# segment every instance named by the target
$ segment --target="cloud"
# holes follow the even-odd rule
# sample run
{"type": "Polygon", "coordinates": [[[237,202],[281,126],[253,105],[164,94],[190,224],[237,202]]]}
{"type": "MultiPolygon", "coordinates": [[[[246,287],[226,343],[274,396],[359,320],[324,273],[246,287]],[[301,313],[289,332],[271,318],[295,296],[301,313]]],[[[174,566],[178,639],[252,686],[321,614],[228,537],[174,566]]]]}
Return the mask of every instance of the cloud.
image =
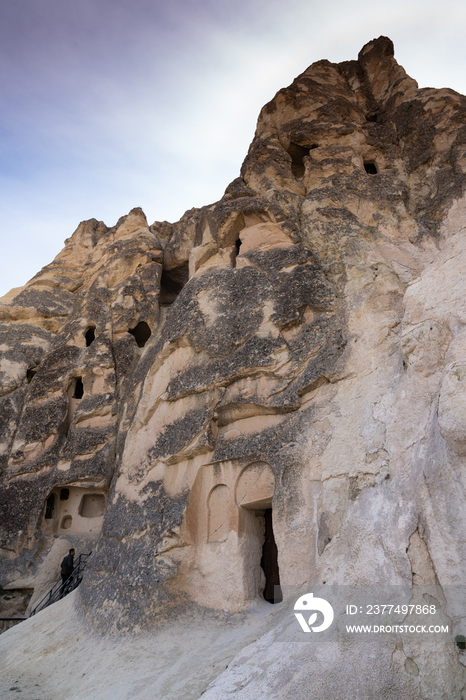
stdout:
{"type": "Polygon", "coordinates": [[[466,93],[464,29],[466,10],[457,0],[450,0],[441,6],[432,1],[334,0],[329,6],[315,0],[241,0],[237,1],[143,0],[17,0],[0,6],[0,89],[4,100],[0,118],[0,239],[2,246],[0,294],[24,282],[55,255],[81,219],[95,217],[111,225],[134,206],[143,206],[149,219],[177,220],[186,209],[215,201],[238,172],[254,134],[257,117],[262,106],[311,63],[324,57],[336,62],[355,58],[364,43],[383,33],[394,39],[397,59],[421,85],[448,86],[466,93]]]}

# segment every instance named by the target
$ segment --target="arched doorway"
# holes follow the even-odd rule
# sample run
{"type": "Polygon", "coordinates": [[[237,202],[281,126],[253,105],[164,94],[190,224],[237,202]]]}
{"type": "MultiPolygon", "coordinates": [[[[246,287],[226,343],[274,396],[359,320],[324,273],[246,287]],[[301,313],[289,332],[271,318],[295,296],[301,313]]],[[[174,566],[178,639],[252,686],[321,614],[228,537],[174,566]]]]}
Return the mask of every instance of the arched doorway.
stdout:
{"type": "Polygon", "coordinates": [[[236,503],[239,508],[239,533],[241,537],[249,539],[251,555],[249,559],[249,566],[253,569],[250,574],[256,579],[256,573],[254,569],[262,569],[263,575],[261,588],[264,599],[268,602],[274,604],[282,601],[278,559],[278,552],[273,529],[273,513],[272,504],[275,482],[273,471],[266,462],[257,462],[247,466],[241,473],[236,483],[236,503]]]}

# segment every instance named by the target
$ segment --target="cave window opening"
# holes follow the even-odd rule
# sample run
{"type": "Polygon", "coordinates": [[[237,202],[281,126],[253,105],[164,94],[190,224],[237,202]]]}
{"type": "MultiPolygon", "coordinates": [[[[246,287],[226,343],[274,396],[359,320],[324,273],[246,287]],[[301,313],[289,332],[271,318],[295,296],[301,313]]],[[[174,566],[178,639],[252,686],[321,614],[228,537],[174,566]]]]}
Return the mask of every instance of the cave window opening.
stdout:
{"type": "Polygon", "coordinates": [[[317,146],[308,147],[304,147],[297,144],[291,143],[288,149],[288,154],[292,157],[291,170],[296,179],[300,179],[304,176],[305,172],[304,158],[309,155],[311,148],[315,148],[317,146]]]}
{"type": "Polygon", "coordinates": [[[82,377],[76,377],[72,394],[72,398],[77,399],[82,399],[84,393],[84,389],[82,379],[82,377]]]}
{"type": "Polygon", "coordinates": [[[67,515],[63,517],[61,525],[61,529],[70,529],[72,524],[72,516],[68,515],[67,515]]]}
{"type": "Polygon", "coordinates": [[[188,264],[186,264],[170,270],[163,270],[161,275],[159,301],[160,304],[172,304],[176,299],[188,280],[189,276],[189,269],[188,264]]]}
{"type": "Polygon", "coordinates": [[[67,390],[68,404],[68,410],[66,419],[61,429],[67,435],[69,431],[73,418],[75,412],[78,405],[84,394],[84,389],[82,377],[73,377],[71,380],[67,390]]]}
{"type": "Polygon", "coordinates": [[[146,344],[150,337],[152,333],[150,328],[148,324],[144,321],[140,321],[134,328],[127,330],[134,337],[139,348],[143,348],[146,344]]]}
{"type": "Polygon", "coordinates": [[[69,498],[70,492],[68,488],[61,488],[60,493],[60,499],[61,501],[68,500],[69,498]]]}
{"type": "Polygon", "coordinates": [[[364,168],[367,174],[377,174],[378,171],[376,166],[375,163],[371,162],[364,162],[364,168]]]}
{"type": "Polygon", "coordinates": [[[236,259],[239,254],[240,254],[240,250],[242,243],[241,239],[238,238],[235,242],[235,246],[234,253],[232,259],[232,267],[235,268],[236,266],[236,259]]]}
{"type": "Polygon", "coordinates": [[[85,333],[86,347],[88,347],[94,342],[95,338],[95,326],[89,326],[85,333]]]}
{"type": "Polygon", "coordinates": [[[27,382],[30,383],[35,375],[36,374],[36,370],[31,368],[32,369],[28,369],[26,375],[27,382]]]}
{"type": "Polygon", "coordinates": [[[376,113],[371,113],[366,115],[366,121],[371,122],[377,122],[378,120],[378,114],[376,113]]]}
{"type": "Polygon", "coordinates": [[[84,518],[94,518],[103,516],[105,511],[105,498],[104,494],[85,494],[81,500],[78,511],[79,515],[84,518]]]}
{"type": "Polygon", "coordinates": [[[278,563],[278,551],[274,536],[272,517],[272,508],[267,508],[264,513],[265,527],[265,538],[262,550],[261,566],[264,572],[266,581],[263,596],[266,601],[272,604],[282,603],[283,597],[280,586],[280,579],[278,563]]]}
{"type": "Polygon", "coordinates": [[[55,504],[55,496],[52,492],[48,497],[46,501],[45,515],[45,519],[48,520],[52,519],[54,514],[55,504]]]}

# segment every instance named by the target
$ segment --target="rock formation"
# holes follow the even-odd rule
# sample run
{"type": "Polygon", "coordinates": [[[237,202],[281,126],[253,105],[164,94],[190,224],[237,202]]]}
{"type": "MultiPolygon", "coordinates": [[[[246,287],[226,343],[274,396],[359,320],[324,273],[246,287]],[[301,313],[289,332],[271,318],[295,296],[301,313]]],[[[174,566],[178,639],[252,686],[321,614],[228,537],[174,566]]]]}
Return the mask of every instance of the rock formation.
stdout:
{"type": "MultiPolygon", "coordinates": [[[[449,590],[462,584],[466,559],[464,458],[466,451],[466,322],[464,269],[466,265],[466,98],[449,89],[421,89],[394,60],[392,41],[382,37],[364,46],[355,62],[316,62],[264,107],[240,175],[216,204],[187,212],[179,222],[148,225],[142,210],[134,209],[111,229],[94,220],[82,223],[56,258],[25,286],[0,300],[0,426],[2,586],[17,593],[33,589],[37,601],[67,545],[92,553],[83,583],[72,598],[74,620],[114,639],[125,632],[153,635],[154,649],[173,617],[186,615],[194,632],[206,624],[241,626],[248,615],[258,615],[263,624],[225,671],[206,662],[188,676],[175,697],[211,700],[301,698],[465,699],[466,695],[465,653],[454,638],[466,633],[466,608],[449,601],[449,590]],[[339,585],[437,586],[445,600],[450,634],[441,641],[386,640],[377,644],[329,643],[318,648],[272,641],[271,634],[287,601],[272,607],[262,599],[276,565],[283,590],[339,585]],[[271,536],[276,542],[276,554],[262,547],[271,536]]],[[[39,617],[1,636],[14,642],[29,624],[40,630],[39,617]]],[[[242,647],[232,640],[227,664],[242,647]]],[[[184,649],[186,669],[193,651],[184,649]]]]}

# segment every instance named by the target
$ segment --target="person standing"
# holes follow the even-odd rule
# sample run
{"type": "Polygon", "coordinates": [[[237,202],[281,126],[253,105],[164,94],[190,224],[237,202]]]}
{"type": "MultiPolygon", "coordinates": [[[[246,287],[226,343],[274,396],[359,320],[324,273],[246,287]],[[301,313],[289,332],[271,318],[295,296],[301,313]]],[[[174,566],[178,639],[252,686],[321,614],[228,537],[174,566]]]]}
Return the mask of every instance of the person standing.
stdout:
{"type": "Polygon", "coordinates": [[[65,585],[67,581],[73,572],[74,568],[74,561],[75,549],[71,548],[68,555],[63,558],[61,565],[62,591],[61,596],[62,598],[65,594],[65,585]]]}

